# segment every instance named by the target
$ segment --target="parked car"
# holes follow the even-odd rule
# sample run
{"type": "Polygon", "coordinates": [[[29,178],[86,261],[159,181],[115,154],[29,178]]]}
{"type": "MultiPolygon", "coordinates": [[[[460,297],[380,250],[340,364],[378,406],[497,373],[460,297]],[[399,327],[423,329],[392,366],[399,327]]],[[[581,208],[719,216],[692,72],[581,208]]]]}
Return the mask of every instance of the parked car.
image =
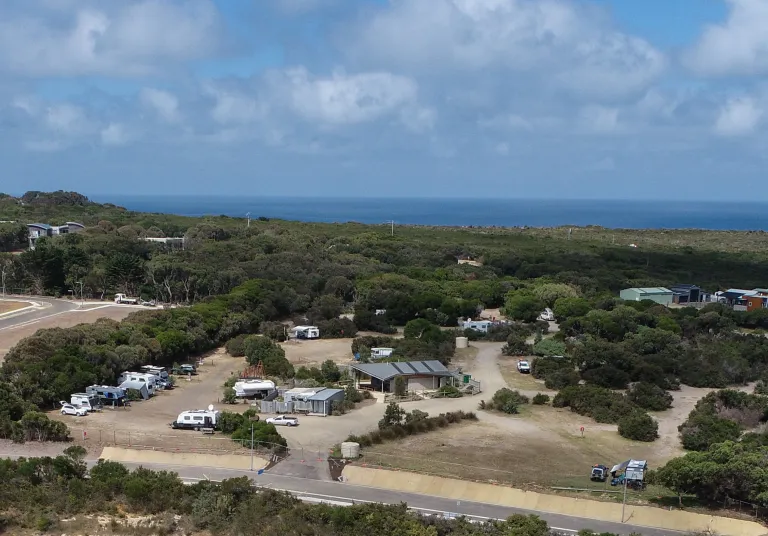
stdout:
{"type": "Polygon", "coordinates": [[[173,374],[182,375],[195,375],[197,374],[195,365],[189,364],[183,364],[173,368],[172,371],[173,374]]]}
{"type": "Polygon", "coordinates": [[[294,417],[290,417],[285,415],[279,415],[281,416],[271,417],[265,420],[268,424],[272,424],[276,426],[298,426],[298,419],[294,417]]]}
{"type": "Polygon", "coordinates": [[[62,402],[60,411],[62,415],[71,415],[80,417],[88,415],[88,410],[83,407],[77,407],[69,403],[62,402]]]}
{"type": "Polygon", "coordinates": [[[525,360],[519,360],[517,364],[517,370],[521,373],[530,373],[531,370],[529,362],[525,360]]]}

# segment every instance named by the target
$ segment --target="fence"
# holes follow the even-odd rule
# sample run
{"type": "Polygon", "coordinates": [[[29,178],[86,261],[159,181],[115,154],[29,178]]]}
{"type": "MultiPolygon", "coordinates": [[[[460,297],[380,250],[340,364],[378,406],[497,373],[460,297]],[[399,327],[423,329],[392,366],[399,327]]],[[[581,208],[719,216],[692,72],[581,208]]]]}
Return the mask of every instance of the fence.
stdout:
{"type": "Polygon", "coordinates": [[[270,413],[289,414],[294,412],[296,402],[281,402],[276,400],[268,401],[262,400],[260,403],[260,413],[270,413]]]}

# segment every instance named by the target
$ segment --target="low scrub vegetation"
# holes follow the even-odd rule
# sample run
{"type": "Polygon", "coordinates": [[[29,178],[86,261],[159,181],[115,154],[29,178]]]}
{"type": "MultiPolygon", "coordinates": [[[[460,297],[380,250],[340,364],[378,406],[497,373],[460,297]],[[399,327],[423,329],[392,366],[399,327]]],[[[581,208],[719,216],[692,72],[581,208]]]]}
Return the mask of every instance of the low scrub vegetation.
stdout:
{"type": "Polygon", "coordinates": [[[498,411],[509,414],[518,414],[520,406],[530,403],[529,398],[515,390],[503,388],[494,393],[492,399],[488,402],[482,400],[479,405],[480,410],[498,411]]]}
{"type": "MultiPolygon", "coordinates": [[[[683,446],[686,450],[703,451],[718,443],[738,440],[744,431],[751,430],[768,420],[768,397],[731,390],[722,390],[709,394],[699,401],[686,420],[679,428],[683,446]]],[[[750,440],[755,440],[754,435],[750,435],[750,440]]]]}
{"type": "Polygon", "coordinates": [[[475,421],[478,417],[472,412],[459,411],[441,414],[434,417],[425,412],[418,410],[407,412],[394,402],[387,406],[384,416],[378,423],[378,430],[361,435],[350,435],[346,441],[357,442],[363,447],[369,447],[373,445],[414,435],[432,431],[465,421],[475,421]]]}
{"type": "Polygon", "coordinates": [[[225,411],[221,413],[218,425],[223,434],[227,434],[247,448],[251,448],[251,441],[253,437],[253,448],[281,452],[287,447],[287,442],[278,432],[275,426],[262,420],[256,420],[257,414],[255,410],[250,409],[241,414],[225,411]]]}
{"type": "Polygon", "coordinates": [[[538,393],[532,398],[532,404],[537,405],[545,405],[549,403],[550,401],[550,396],[546,394],[538,393]]]}

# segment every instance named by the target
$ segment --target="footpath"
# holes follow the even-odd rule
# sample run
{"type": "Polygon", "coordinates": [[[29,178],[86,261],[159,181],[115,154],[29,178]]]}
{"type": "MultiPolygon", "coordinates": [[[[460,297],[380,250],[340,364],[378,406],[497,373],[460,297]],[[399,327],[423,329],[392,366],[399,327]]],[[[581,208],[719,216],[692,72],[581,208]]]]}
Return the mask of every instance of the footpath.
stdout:
{"type": "MultiPolygon", "coordinates": [[[[343,470],[344,481],[350,484],[472,502],[483,503],[610,522],[621,522],[622,505],[613,503],[538,493],[508,487],[405,472],[369,468],[350,465],[343,470]]],[[[675,510],[665,510],[660,508],[645,506],[626,505],[623,521],[633,525],[682,532],[713,532],[721,535],[744,536],[766,536],[768,529],[756,522],[675,510]]]]}

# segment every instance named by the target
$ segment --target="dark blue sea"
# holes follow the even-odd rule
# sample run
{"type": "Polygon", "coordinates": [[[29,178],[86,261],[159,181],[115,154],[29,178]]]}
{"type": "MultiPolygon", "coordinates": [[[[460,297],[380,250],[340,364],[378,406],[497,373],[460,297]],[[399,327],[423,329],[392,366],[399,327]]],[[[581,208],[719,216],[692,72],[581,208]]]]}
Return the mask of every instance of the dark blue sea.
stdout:
{"type": "Polygon", "coordinates": [[[568,225],[579,226],[595,225],[610,228],[693,228],[717,230],[768,230],[768,203],[612,200],[540,200],[518,199],[344,198],[173,196],[92,196],[93,201],[113,203],[135,211],[167,213],[189,216],[224,215],[244,218],[249,211],[252,218],[263,217],[310,222],[354,222],[377,224],[393,221],[397,224],[409,224],[451,226],[493,226],[514,227],[521,226],[544,227],[568,225]]]}

